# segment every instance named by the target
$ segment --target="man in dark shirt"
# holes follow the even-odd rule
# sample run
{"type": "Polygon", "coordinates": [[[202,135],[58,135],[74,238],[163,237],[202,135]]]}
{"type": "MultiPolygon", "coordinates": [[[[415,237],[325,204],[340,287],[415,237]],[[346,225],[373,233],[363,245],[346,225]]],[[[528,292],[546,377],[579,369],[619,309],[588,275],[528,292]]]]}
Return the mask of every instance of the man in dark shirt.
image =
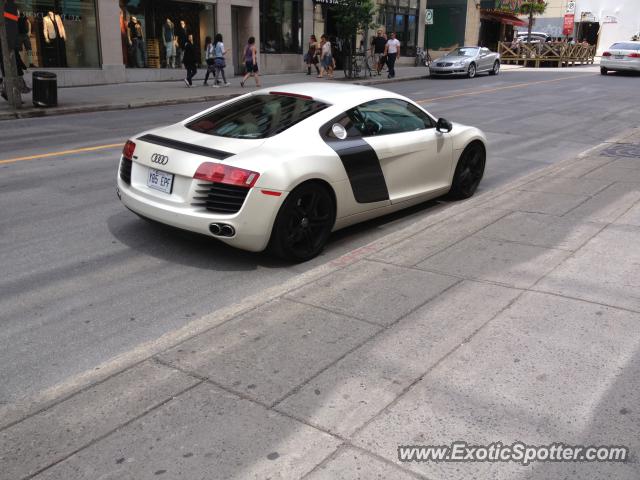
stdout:
{"type": "Polygon", "coordinates": [[[183,63],[186,69],[187,75],[184,81],[187,87],[191,87],[193,78],[197,72],[197,66],[196,68],[197,59],[195,47],[193,43],[193,35],[189,34],[187,37],[187,41],[184,45],[183,63]]]}
{"type": "Polygon", "coordinates": [[[372,49],[372,57],[373,61],[376,66],[377,74],[379,75],[385,61],[384,56],[384,52],[387,39],[384,35],[382,30],[378,30],[377,35],[373,38],[371,43],[372,49]]]}

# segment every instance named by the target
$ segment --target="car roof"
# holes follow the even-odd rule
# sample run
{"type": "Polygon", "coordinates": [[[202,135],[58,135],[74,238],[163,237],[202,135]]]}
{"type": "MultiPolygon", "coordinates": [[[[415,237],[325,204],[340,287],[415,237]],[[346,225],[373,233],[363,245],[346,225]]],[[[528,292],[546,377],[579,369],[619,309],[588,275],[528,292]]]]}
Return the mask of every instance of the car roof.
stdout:
{"type": "Polygon", "coordinates": [[[316,100],[335,105],[355,105],[364,102],[380,98],[403,98],[402,96],[390,91],[365,86],[349,84],[343,84],[323,81],[325,82],[314,82],[291,84],[276,86],[262,89],[254,92],[255,95],[262,94],[268,94],[272,92],[277,92],[309,96],[316,100]]]}

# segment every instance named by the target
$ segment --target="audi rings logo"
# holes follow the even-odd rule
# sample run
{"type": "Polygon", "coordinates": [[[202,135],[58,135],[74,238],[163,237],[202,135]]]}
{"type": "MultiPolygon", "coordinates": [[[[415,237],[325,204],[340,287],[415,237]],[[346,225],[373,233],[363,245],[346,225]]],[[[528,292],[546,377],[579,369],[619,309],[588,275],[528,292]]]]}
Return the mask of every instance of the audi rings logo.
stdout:
{"type": "Polygon", "coordinates": [[[162,165],[166,165],[169,161],[169,157],[161,154],[154,153],[151,157],[151,162],[154,163],[162,165]]]}

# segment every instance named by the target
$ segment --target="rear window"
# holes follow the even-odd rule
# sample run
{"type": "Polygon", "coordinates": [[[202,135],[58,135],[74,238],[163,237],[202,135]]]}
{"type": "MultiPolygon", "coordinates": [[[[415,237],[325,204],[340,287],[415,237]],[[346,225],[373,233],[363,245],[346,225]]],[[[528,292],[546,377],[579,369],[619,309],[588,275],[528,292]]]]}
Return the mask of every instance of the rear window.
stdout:
{"type": "Polygon", "coordinates": [[[633,43],[615,43],[609,48],[611,49],[626,50],[635,50],[640,51],[640,43],[637,44],[633,43]]]}
{"type": "Polygon", "coordinates": [[[252,96],[232,103],[224,107],[213,111],[188,123],[187,128],[198,132],[216,136],[245,139],[258,139],[270,137],[282,132],[301,121],[328,107],[325,103],[301,97],[278,94],[265,94],[252,96]]]}

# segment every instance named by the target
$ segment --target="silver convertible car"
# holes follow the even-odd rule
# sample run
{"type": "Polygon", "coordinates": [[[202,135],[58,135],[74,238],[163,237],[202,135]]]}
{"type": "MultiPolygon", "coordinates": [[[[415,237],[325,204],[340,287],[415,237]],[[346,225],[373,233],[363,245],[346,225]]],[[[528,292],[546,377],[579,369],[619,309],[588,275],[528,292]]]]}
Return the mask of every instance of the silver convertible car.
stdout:
{"type": "Polygon", "coordinates": [[[500,68],[500,58],[499,54],[483,47],[458,47],[432,63],[430,67],[430,73],[432,76],[447,75],[464,75],[470,78],[474,78],[478,73],[487,72],[491,75],[498,75],[500,68]]]}

